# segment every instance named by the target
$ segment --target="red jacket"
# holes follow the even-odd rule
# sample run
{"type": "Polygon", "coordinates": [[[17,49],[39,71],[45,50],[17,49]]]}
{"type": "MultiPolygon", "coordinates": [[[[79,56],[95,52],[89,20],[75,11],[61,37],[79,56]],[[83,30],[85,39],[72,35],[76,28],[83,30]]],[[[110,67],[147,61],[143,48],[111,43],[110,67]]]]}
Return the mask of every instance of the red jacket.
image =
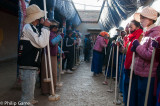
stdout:
{"type": "Polygon", "coordinates": [[[130,68],[132,61],[132,56],[133,52],[131,51],[132,43],[135,39],[138,39],[143,32],[143,30],[141,29],[139,29],[135,31],[131,34],[130,33],[128,37],[129,37],[130,44],[127,51],[126,55],[125,64],[124,62],[125,69],[130,69],[130,68]]]}
{"type": "Polygon", "coordinates": [[[128,36],[126,36],[123,38],[124,44],[123,45],[126,49],[127,43],[128,45],[129,40],[128,36]]]}

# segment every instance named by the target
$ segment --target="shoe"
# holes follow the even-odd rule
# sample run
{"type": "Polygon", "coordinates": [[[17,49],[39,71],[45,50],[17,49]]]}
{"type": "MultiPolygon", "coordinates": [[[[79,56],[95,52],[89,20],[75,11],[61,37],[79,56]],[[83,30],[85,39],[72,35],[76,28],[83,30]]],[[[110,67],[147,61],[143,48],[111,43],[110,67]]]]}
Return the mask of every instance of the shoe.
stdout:
{"type": "Polygon", "coordinates": [[[121,97],[123,97],[123,94],[121,94],[121,97]]]}
{"type": "Polygon", "coordinates": [[[103,74],[103,72],[99,72],[99,74],[103,74]]]}
{"type": "Polygon", "coordinates": [[[95,77],[99,77],[101,75],[97,74],[94,73],[93,76],[95,77]]]}
{"type": "Polygon", "coordinates": [[[34,99],[29,103],[33,104],[33,105],[38,103],[38,101],[34,99]]]}
{"type": "Polygon", "coordinates": [[[66,70],[62,70],[62,72],[66,73],[67,71],[66,70]]]}
{"type": "Polygon", "coordinates": [[[50,94],[48,93],[43,93],[40,95],[46,96],[50,96],[50,94]]]}
{"type": "Polygon", "coordinates": [[[69,74],[73,74],[73,71],[69,70],[67,70],[68,75],[69,74]]]}
{"type": "Polygon", "coordinates": [[[108,85],[108,83],[109,82],[105,81],[101,83],[103,83],[103,85],[108,85]]]}
{"type": "Polygon", "coordinates": [[[115,81],[116,79],[116,77],[111,78],[115,81]]]}
{"type": "Polygon", "coordinates": [[[72,70],[76,70],[78,68],[74,67],[73,66],[72,70]]]}
{"type": "Polygon", "coordinates": [[[64,74],[66,72],[62,71],[61,74],[64,74]]]}

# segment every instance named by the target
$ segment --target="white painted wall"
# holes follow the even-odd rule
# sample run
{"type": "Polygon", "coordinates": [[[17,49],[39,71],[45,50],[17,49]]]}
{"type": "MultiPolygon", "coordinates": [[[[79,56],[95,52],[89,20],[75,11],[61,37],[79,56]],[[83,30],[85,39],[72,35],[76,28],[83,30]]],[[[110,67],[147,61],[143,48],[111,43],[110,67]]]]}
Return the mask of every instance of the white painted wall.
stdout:
{"type": "Polygon", "coordinates": [[[81,23],[76,29],[80,31],[81,32],[83,36],[89,33],[87,30],[89,28],[96,28],[100,29],[100,25],[99,27],[98,23],[81,23]]]}

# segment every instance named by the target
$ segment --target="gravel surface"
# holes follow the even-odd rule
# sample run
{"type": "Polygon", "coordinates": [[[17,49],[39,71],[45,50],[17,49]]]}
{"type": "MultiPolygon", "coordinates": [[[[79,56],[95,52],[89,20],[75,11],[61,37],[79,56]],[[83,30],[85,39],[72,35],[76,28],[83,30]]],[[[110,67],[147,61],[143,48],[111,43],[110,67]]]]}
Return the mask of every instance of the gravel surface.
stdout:
{"type": "MultiPolygon", "coordinates": [[[[48,97],[47,96],[43,96],[40,94],[40,90],[37,86],[36,88],[35,95],[36,99],[40,102],[35,106],[115,106],[115,104],[113,104],[114,98],[114,92],[112,93],[107,92],[110,86],[104,85],[102,83],[104,80],[104,75],[100,75],[99,77],[94,77],[90,70],[90,68],[91,64],[89,63],[82,62],[81,65],[78,66],[77,70],[75,70],[73,74],[66,74],[62,75],[62,79],[63,85],[61,88],[57,88],[56,93],[60,95],[60,100],[58,101],[52,102],[54,101],[48,101],[48,97]]],[[[6,101],[4,100],[11,101],[18,101],[20,98],[21,93],[20,89],[14,86],[6,92],[0,97],[0,101],[6,101]]],[[[112,88],[114,91],[114,82],[113,80],[112,88]]],[[[122,96],[118,99],[122,100],[122,96]]],[[[110,80],[107,81],[110,82],[110,80]]],[[[123,105],[118,105],[121,106],[123,105]]]]}

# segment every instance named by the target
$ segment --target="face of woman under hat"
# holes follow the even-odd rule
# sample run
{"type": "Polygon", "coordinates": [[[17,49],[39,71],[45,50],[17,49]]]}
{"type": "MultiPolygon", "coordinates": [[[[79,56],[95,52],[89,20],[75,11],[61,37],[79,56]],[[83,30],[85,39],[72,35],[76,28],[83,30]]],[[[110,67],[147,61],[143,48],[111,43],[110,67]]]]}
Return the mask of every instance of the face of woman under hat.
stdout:
{"type": "Polygon", "coordinates": [[[58,26],[56,25],[51,25],[50,28],[51,31],[56,32],[58,31],[58,26]]]}
{"type": "Polygon", "coordinates": [[[58,30],[59,24],[60,23],[55,20],[51,20],[51,24],[50,29],[51,30],[55,32],[59,31],[58,30]]]}
{"type": "Polygon", "coordinates": [[[38,19],[40,19],[40,18],[45,16],[45,12],[40,9],[37,5],[33,4],[29,6],[26,10],[26,14],[25,23],[28,24],[32,23],[33,22],[38,19]]]}
{"type": "Polygon", "coordinates": [[[135,20],[139,21],[141,23],[142,27],[147,27],[154,23],[154,21],[156,21],[158,16],[158,12],[154,9],[151,7],[147,7],[143,9],[141,13],[136,13],[134,16],[135,20]]]}

